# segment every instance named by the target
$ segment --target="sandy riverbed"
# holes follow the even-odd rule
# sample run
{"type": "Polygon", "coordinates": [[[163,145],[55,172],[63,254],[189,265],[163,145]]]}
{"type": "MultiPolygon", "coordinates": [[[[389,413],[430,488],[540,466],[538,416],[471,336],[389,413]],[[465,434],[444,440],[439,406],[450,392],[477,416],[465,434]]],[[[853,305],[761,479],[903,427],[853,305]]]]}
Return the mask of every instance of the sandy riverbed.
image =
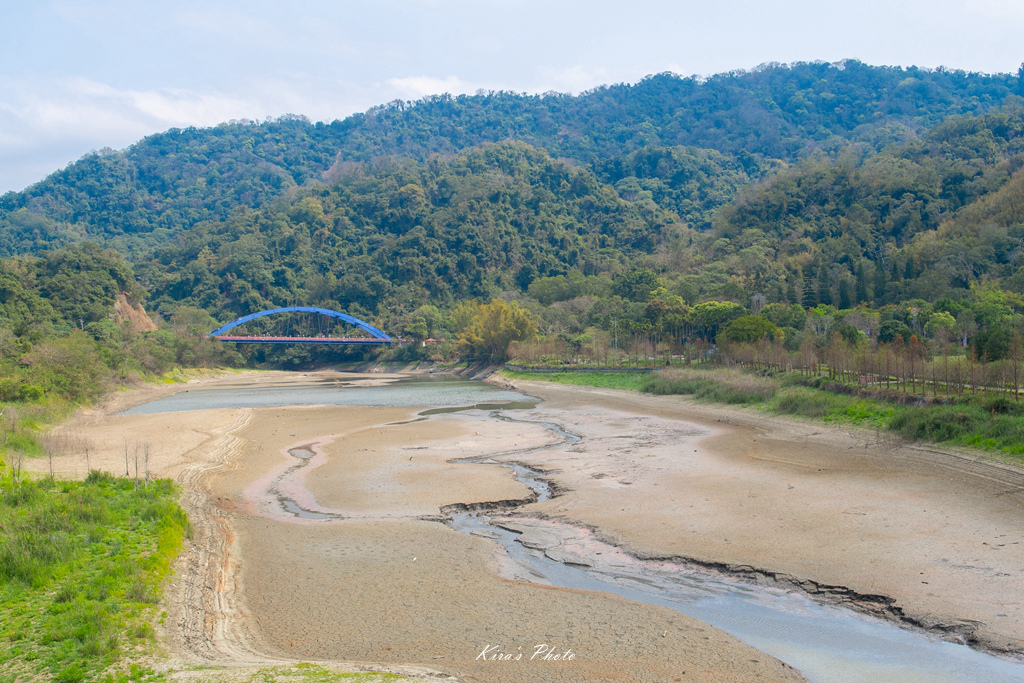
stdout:
{"type": "MultiPolygon", "coordinates": [[[[183,501],[196,527],[195,537],[168,592],[166,634],[183,659],[191,663],[254,664],[300,660],[360,663],[417,675],[431,671],[469,681],[702,681],[802,680],[797,671],[713,628],[665,608],[638,604],[605,594],[544,587],[500,578],[495,544],[485,539],[460,534],[431,519],[446,505],[522,499],[531,492],[499,466],[451,464],[448,460],[545,443],[552,435],[540,427],[441,416],[410,423],[418,408],[310,407],[228,409],[125,416],[101,410],[78,418],[65,428],[91,443],[91,466],[124,475],[124,443],[129,443],[130,469],[134,473],[134,443],[150,444],[149,476],[173,476],[185,486],[183,501]],[[316,449],[322,461],[305,482],[318,505],[342,511],[349,519],[324,523],[287,519],[275,514],[264,485],[294,462],[287,450],[300,447],[316,449]],[[542,642],[558,653],[573,652],[572,659],[529,659],[542,642]],[[489,653],[525,654],[520,661],[481,661],[477,655],[494,645],[489,653]]],[[[85,474],[82,454],[71,454],[54,459],[54,469],[65,477],[85,474]]],[[[290,381],[286,376],[265,374],[241,378],[246,382],[290,381]]],[[[34,461],[33,469],[46,470],[46,461],[34,461]]],[[[131,399],[121,396],[117,407],[124,408],[131,399]]],[[[238,376],[219,381],[238,384],[238,376]]]]}
{"type": "MultiPolygon", "coordinates": [[[[133,473],[135,444],[150,444],[149,475],[174,477],[185,485],[184,500],[197,529],[168,596],[167,635],[188,662],[229,664],[303,660],[360,662],[420,675],[432,670],[470,680],[794,680],[800,677],[775,660],[676,612],[593,593],[546,588],[500,578],[501,558],[490,541],[457,533],[434,520],[444,505],[522,499],[531,493],[502,466],[453,464],[450,460],[547,444],[553,435],[539,425],[498,422],[478,414],[442,415],[410,423],[418,408],[316,407],[229,409],[123,416],[113,412],[182,387],[123,393],[108,408],[79,416],[64,428],[91,443],[91,465],[123,476],[125,443],[133,473]],[[323,523],[289,519],[268,493],[268,484],[296,462],[287,450],[306,447],[317,453],[295,494],[308,496],[303,506],[340,512],[348,519],[323,523]],[[527,658],[539,642],[575,652],[573,661],[485,662],[474,659],[488,644],[527,658]]],[[[797,584],[812,592],[973,639],[991,649],[1024,650],[1024,603],[1021,472],[1014,468],[971,472],[967,461],[873,441],[869,436],[667,397],[516,381],[517,389],[546,399],[534,410],[516,412],[517,419],[555,422],[584,437],[579,443],[516,457],[548,472],[562,495],[519,511],[590,527],[602,538],[644,557],[688,558],[778,583],[797,584]]],[[[259,373],[205,380],[185,387],[308,382],[312,378],[288,373],[259,373]]],[[[85,457],[77,452],[53,460],[58,475],[83,476],[85,457]]],[[[30,463],[33,470],[46,471],[46,460],[30,463]]],[[[374,375],[357,382],[389,381],[374,375]]]]}
{"type": "Polygon", "coordinates": [[[600,537],[643,557],[688,558],[785,584],[795,584],[836,600],[850,600],[862,608],[898,617],[972,640],[991,650],[1024,651],[1024,479],[1018,467],[971,473],[968,461],[879,442],[870,435],[697,403],[685,399],[517,381],[516,388],[546,399],[529,417],[557,422],[585,438],[574,448],[543,451],[527,458],[528,463],[549,471],[565,495],[523,509],[523,513],[557,518],[596,529],[600,537]]]}

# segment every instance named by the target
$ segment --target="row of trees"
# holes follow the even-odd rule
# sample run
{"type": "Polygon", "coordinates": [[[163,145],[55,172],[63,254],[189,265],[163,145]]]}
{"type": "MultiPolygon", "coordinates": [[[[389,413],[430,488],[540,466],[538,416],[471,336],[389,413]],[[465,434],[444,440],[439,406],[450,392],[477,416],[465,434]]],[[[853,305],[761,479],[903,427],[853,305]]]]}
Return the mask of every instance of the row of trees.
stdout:
{"type": "Polygon", "coordinates": [[[826,376],[841,383],[852,383],[931,398],[998,393],[1019,400],[1022,380],[1024,376],[1024,343],[1019,333],[1013,336],[1007,357],[994,361],[976,355],[971,351],[965,354],[949,353],[950,349],[944,346],[938,354],[913,336],[907,341],[898,336],[894,342],[875,345],[852,344],[836,333],[830,343],[823,346],[808,341],[795,351],[787,351],[783,345],[765,339],[755,343],[735,343],[724,346],[712,359],[715,363],[737,363],[759,369],[802,372],[808,376],[826,376]]]}

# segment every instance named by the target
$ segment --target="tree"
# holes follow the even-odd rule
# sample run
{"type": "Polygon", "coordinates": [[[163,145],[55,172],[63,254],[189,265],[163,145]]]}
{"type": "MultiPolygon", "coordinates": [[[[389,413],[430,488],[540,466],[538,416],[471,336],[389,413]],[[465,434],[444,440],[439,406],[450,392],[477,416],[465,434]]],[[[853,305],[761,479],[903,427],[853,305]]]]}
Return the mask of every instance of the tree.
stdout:
{"type": "Polygon", "coordinates": [[[830,305],[833,303],[831,283],[831,279],[829,276],[828,270],[824,263],[818,263],[818,270],[817,298],[819,303],[825,305],[830,305]]]}
{"type": "Polygon", "coordinates": [[[647,302],[652,296],[652,292],[662,285],[656,273],[646,268],[631,268],[626,271],[615,276],[612,282],[612,290],[616,294],[632,301],[647,302]]]}
{"type": "Polygon", "coordinates": [[[869,301],[868,282],[863,260],[857,263],[856,274],[856,303],[861,304],[869,301]]]}
{"type": "Polygon", "coordinates": [[[508,303],[501,299],[494,299],[485,305],[477,301],[466,302],[453,309],[452,316],[453,327],[457,330],[459,343],[479,356],[486,356],[491,362],[502,362],[506,359],[509,345],[513,341],[521,341],[535,334],[538,328],[531,313],[514,302],[508,303]]]}
{"type": "Polygon", "coordinates": [[[838,307],[843,310],[851,308],[853,303],[852,284],[847,276],[839,279],[839,303],[838,307]]]}
{"type": "Polygon", "coordinates": [[[720,327],[743,314],[744,308],[733,302],[724,301],[710,301],[695,305],[686,316],[687,322],[705,331],[710,339],[714,339],[717,335],[720,327]]]}
{"type": "Polygon", "coordinates": [[[876,305],[881,305],[885,297],[885,289],[887,282],[887,274],[882,259],[880,258],[874,262],[874,296],[876,305]]]}
{"type": "Polygon", "coordinates": [[[725,327],[720,336],[729,341],[743,343],[750,343],[764,339],[773,339],[781,337],[781,330],[775,325],[762,317],[754,315],[746,315],[735,319],[725,327]]]}
{"type": "Polygon", "coordinates": [[[403,328],[403,333],[412,338],[419,340],[430,338],[435,336],[440,332],[442,320],[442,316],[439,310],[435,306],[429,305],[423,305],[416,310],[412,315],[411,321],[403,328]]]}
{"type": "Polygon", "coordinates": [[[802,329],[806,323],[807,313],[799,304],[793,304],[773,303],[766,306],[761,310],[760,315],[780,328],[789,327],[797,329],[802,329]]]}
{"type": "Polygon", "coordinates": [[[189,306],[177,306],[171,318],[171,324],[176,334],[194,337],[204,336],[220,326],[206,310],[189,306]]]}
{"type": "Polygon", "coordinates": [[[925,332],[932,336],[936,336],[944,332],[952,332],[956,326],[956,320],[950,313],[943,311],[933,312],[925,326],[925,332]]]}
{"type": "Polygon", "coordinates": [[[1015,401],[1019,401],[1020,397],[1020,388],[1021,364],[1024,359],[1024,346],[1022,346],[1022,339],[1020,334],[1014,332],[1011,342],[1008,357],[1010,364],[1010,374],[1014,392],[1015,401]]]}
{"type": "Polygon", "coordinates": [[[909,327],[901,321],[895,320],[890,320],[882,323],[879,329],[878,338],[879,343],[885,344],[889,344],[895,341],[899,338],[905,341],[910,339],[911,333],[909,327]]]}
{"type": "Polygon", "coordinates": [[[975,334],[970,342],[978,359],[985,359],[989,361],[997,361],[1007,357],[1010,351],[1014,332],[1006,326],[999,325],[984,329],[975,334]]]}
{"type": "Polygon", "coordinates": [[[966,347],[969,339],[978,329],[976,318],[974,313],[970,308],[965,308],[957,315],[955,328],[961,339],[962,346],[966,347]]]}

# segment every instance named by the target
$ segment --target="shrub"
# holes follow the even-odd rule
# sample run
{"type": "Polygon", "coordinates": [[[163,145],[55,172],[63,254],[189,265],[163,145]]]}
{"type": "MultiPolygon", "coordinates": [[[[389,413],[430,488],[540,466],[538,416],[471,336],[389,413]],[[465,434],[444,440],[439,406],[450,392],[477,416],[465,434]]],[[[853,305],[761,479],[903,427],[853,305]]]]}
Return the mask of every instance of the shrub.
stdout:
{"type": "Polygon", "coordinates": [[[832,411],[832,406],[828,396],[822,394],[806,391],[790,390],[781,395],[775,405],[776,410],[782,413],[817,418],[828,416],[832,411]]]}
{"type": "Polygon", "coordinates": [[[934,406],[925,408],[909,407],[902,407],[895,412],[890,427],[894,431],[911,440],[952,441],[978,431],[985,417],[977,408],[953,406],[934,406]]]}

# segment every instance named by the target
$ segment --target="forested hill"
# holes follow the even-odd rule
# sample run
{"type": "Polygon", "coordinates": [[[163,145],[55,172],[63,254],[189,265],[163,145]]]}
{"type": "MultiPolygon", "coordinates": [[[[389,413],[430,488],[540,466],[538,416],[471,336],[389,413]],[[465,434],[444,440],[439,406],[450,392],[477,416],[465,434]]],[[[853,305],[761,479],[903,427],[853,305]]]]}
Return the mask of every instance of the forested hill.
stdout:
{"type": "Polygon", "coordinates": [[[461,300],[495,296],[509,289],[526,289],[535,278],[576,270],[592,275],[617,271],[648,255],[682,228],[676,214],[644,201],[628,202],[586,170],[573,168],[521,142],[487,146],[447,161],[399,163],[376,172],[352,174],[331,185],[302,192],[291,204],[238,215],[223,222],[199,224],[179,242],[157,249],[150,260],[138,266],[138,274],[152,285],[155,310],[170,312],[180,303],[219,312],[252,311],[296,301],[312,302],[370,316],[399,314],[428,302],[449,307],[461,300]]]}
{"type": "MultiPolygon", "coordinates": [[[[375,171],[392,158],[428,159],[432,154],[451,155],[486,142],[519,140],[563,158],[590,166],[601,181],[614,183],[652,178],[660,182],[632,189],[653,192],[698,227],[706,227],[707,215],[658,168],[660,158],[683,169],[687,183],[725,168],[730,176],[758,178],[816,152],[834,155],[854,141],[873,151],[903,141],[951,116],[989,112],[1024,94],[1021,74],[985,74],[871,66],[851,61],[835,64],[775,65],[701,79],[665,74],[651,76],[637,84],[602,87],[581,95],[492,93],[469,96],[437,96],[414,103],[396,102],[335,122],[313,124],[298,116],[258,124],[230,123],[208,129],[173,130],[147,138],[124,151],[91,154],[20,193],[9,193],[0,198],[0,255],[37,251],[88,238],[139,252],[203,221],[225,220],[244,208],[258,208],[298,187],[317,181],[333,181],[364,165],[375,171]],[[644,154],[653,147],[663,150],[653,157],[644,154]],[[689,159],[679,163],[678,147],[689,159]]],[[[728,188],[716,187],[718,204],[731,198],[728,188]]]]}
{"type": "Polygon", "coordinates": [[[760,184],[743,189],[735,200],[716,214],[714,230],[704,237],[707,258],[728,264],[729,274],[755,291],[774,291],[776,296],[812,306],[820,302],[848,306],[854,303],[884,304],[913,299],[933,300],[957,290],[963,292],[980,281],[1001,281],[1005,288],[1024,294],[1024,271],[1018,272],[1024,237],[1024,107],[1016,106],[994,114],[950,119],[904,144],[892,145],[877,153],[863,154],[853,147],[834,159],[808,158],[760,184]],[[852,295],[858,279],[860,293],[852,295]]]}

